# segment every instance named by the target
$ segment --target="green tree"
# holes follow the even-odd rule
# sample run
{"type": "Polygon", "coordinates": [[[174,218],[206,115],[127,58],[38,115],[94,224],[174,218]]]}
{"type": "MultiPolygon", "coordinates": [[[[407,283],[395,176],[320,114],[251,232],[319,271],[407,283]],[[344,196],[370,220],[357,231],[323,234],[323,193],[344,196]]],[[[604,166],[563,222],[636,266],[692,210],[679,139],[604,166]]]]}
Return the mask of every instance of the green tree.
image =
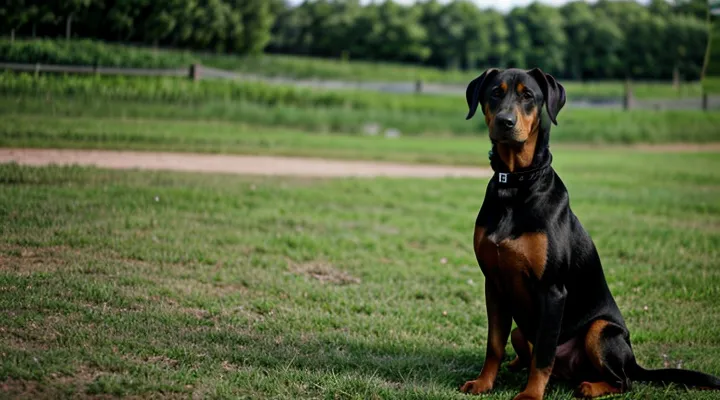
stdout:
{"type": "Polygon", "coordinates": [[[632,0],[613,1],[609,0],[599,0],[593,8],[600,18],[604,17],[615,22],[620,29],[624,38],[623,45],[619,53],[620,59],[623,60],[619,73],[621,77],[626,78],[650,77],[657,74],[652,70],[657,54],[657,47],[662,45],[662,41],[657,39],[663,37],[662,33],[657,30],[662,27],[662,18],[652,15],[647,8],[632,0]]]}
{"type": "Polygon", "coordinates": [[[514,51],[509,58],[512,65],[521,68],[528,68],[539,67],[550,73],[561,74],[565,70],[564,65],[567,47],[567,37],[564,30],[564,19],[559,9],[538,3],[534,3],[525,8],[514,8],[508,16],[508,23],[511,33],[510,37],[514,51]]]}
{"type": "Polygon", "coordinates": [[[436,48],[432,49],[440,58],[445,61],[445,65],[455,68],[459,67],[463,69],[474,68],[487,63],[491,54],[492,38],[488,29],[490,23],[489,16],[485,15],[471,2],[467,0],[456,0],[443,7],[437,16],[439,22],[435,27],[442,38],[442,42],[434,43],[436,48]]]}
{"type": "Polygon", "coordinates": [[[676,69],[681,79],[698,79],[700,76],[707,45],[709,31],[706,23],[689,15],[673,15],[668,18],[665,31],[664,51],[660,53],[662,60],[660,63],[669,67],[662,70],[664,74],[661,78],[667,78],[668,70],[670,68],[676,69]]]}
{"type": "Polygon", "coordinates": [[[673,8],[675,13],[694,17],[702,20],[706,19],[709,5],[708,0],[673,0],[673,8]]]}
{"type": "Polygon", "coordinates": [[[15,31],[30,21],[33,17],[36,11],[33,6],[29,5],[27,1],[23,0],[8,0],[0,5],[0,25],[6,28],[8,30],[2,33],[10,33],[14,38],[15,31]]]}
{"type": "Polygon", "coordinates": [[[264,0],[232,0],[230,6],[233,11],[239,14],[240,20],[235,23],[234,26],[241,26],[242,29],[237,29],[230,34],[234,42],[234,50],[242,54],[257,54],[262,52],[271,39],[271,31],[274,20],[274,15],[272,11],[273,6],[271,2],[264,0]]]}
{"type": "Polygon", "coordinates": [[[420,23],[421,11],[418,7],[405,7],[389,0],[379,5],[371,4],[365,7],[365,12],[359,16],[357,29],[362,29],[367,33],[363,51],[370,59],[410,62],[423,61],[429,57],[431,51],[426,44],[427,33],[420,23]]]}
{"type": "Polygon", "coordinates": [[[565,31],[568,39],[565,64],[567,68],[564,75],[577,80],[602,77],[615,77],[622,66],[620,59],[624,38],[621,30],[612,20],[602,13],[596,13],[586,2],[576,1],[565,5],[561,10],[565,20],[565,31]]]}
{"type": "Polygon", "coordinates": [[[149,0],[116,0],[109,5],[107,9],[106,23],[106,27],[112,38],[121,41],[131,40],[134,36],[138,34],[135,22],[140,20],[141,14],[148,8],[149,0]]]}

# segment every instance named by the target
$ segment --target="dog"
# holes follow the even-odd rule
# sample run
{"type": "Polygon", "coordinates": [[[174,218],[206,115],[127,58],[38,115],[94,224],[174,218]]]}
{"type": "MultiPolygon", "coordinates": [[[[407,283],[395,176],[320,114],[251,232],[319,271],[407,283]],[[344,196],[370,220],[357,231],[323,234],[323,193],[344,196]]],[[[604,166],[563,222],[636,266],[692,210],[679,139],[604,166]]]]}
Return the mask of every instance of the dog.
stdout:
{"type": "Polygon", "coordinates": [[[466,119],[472,119],[479,106],[484,115],[492,146],[490,161],[494,174],[487,186],[485,197],[476,220],[474,235],[474,252],[485,279],[485,294],[488,319],[488,337],[485,362],[478,377],[462,385],[461,392],[476,394],[488,392],[493,388],[509,335],[517,356],[508,366],[511,370],[530,369],[526,387],[514,399],[542,399],[547,385],[551,377],[578,383],[575,397],[590,398],[630,391],[632,381],[674,383],[705,389],[720,389],[720,378],[699,372],[679,369],[647,370],[637,364],[625,322],[606,282],[600,259],[594,243],[571,209],[567,189],[553,168],[549,142],[550,129],[566,102],[565,89],[554,77],[537,68],[531,70],[491,68],[470,82],[465,92],[469,110],[466,119]],[[510,332],[513,319],[518,327],[510,332]]]}

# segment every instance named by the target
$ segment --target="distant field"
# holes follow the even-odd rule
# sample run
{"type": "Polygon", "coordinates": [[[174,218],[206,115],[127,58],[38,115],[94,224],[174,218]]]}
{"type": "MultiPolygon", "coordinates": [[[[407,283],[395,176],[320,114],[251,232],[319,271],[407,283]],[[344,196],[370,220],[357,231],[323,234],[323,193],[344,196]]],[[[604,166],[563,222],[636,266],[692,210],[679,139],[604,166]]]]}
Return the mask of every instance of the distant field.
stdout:
{"type": "MultiPolygon", "coordinates": [[[[465,85],[483,71],[470,71],[442,70],[435,68],[400,64],[334,60],[300,56],[266,55],[255,57],[240,57],[228,55],[195,54],[184,51],[158,50],[147,48],[109,44],[87,40],[75,40],[68,43],[64,40],[17,40],[12,45],[8,38],[0,38],[0,61],[10,62],[79,65],[98,65],[124,67],[144,67],[151,68],[186,67],[191,63],[197,62],[212,67],[261,76],[303,79],[320,79],[356,82],[374,81],[397,82],[412,82],[418,79],[430,83],[465,85]]],[[[634,95],[640,99],[655,99],[697,97],[702,93],[699,82],[683,83],[677,90],[668,82],[636,82],[634,86],[634,95]]],[[[620,98],[624,92],[623,83],[615,81],[585,83],[562,81],[570,98],[620,98]]]]}
{"type": "MultiPolygon", "coordinates": [[[[475,377],[482,366],[487,327],[483,295],[483,278],[472,253],[472,227],[487,181],[472,179],[420,180],[374,179],[267,179],[224,176],[1,165],[0,170],[0,366],[2,396],[39,398],[115,396],[229,398],[309,398],[468,399],[457,390],[465,380],[475,377]]],[[[570,189],[573,208],[596,241],[610,286],[627,320],[639,361],[650,368],[663,367],[663,361],[720,375],[720,204],[719,157],[708,154],[632,154],[600,150],[556,153],[556,167],[570,189]]],[[[717,393],[638,385],[623,399],[716,399],[717,393]]],[[[509,399],[523,388],[526,374],[511,374],[503,366],[497,389],[488,399],[509,399]]],[[[548,400],[567,399],[574,387],[559,383],[550,385],[548,400]]]]}
{"type": "MultiPolygon", "coordinates": [[[[103,95],[82,97],[55,96],[36,93],[28,96],[0,95],[0,114],[5,120],[0,127],[4,136],[16,138],[58,133],[59,126],[65,136],[79,132],[100,138],[118,131],[137,136],[159,136],[161,131],[166,140],[183,142],[193,135],[203,142],[214,142],[218,136],[211,125],[193,125],[197,131],[191,132],[181,127],[185,121],[205,121],[238,123],[255,127],[263,127],[263,133],[271,130],[315,134],[334,134],[361,136],[367,133],[376,133],[381,136],[394,129],[404,137],[413,136],[455,137],[462,136],[486,138],[486,129],[481,118],[465,121],[466,107],[463,100],[453,99],[457,108],[447,106],[434,111],[368,108],[307,106],[277,104],[273,106],[245,101],[211,100],[192,103],[180,102],[172,104],[161,101],[109,99],[103,95]],[[127,119],[155,120],[158,127],[152,131],[142,124],[137,124],[133,127],[118,128],[127,119]],[[87,123],[82,121],[87,118],[107,120],[101,123],[87,123]],[[76,119],[54,125],[54,118],[76,119]]],[[[650,143],[691,142],[700,143],[720,141],[720,113],[695,110],[662,111],[640,110],[575,109],[568,107],[558,117],[559,125],[553,128],[553,140],[559,143],[650,143]]],[[[231,127],[221,132],[232,132],[231,127]]]]}

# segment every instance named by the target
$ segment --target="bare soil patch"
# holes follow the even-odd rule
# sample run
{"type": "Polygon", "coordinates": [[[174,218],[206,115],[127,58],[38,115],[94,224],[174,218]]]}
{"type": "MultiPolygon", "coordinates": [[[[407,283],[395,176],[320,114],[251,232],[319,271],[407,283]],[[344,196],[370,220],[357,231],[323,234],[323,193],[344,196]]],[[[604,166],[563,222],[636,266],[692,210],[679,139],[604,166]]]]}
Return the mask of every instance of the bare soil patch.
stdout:
{"type": "Polygon", "coordinates": [[[32,149],[0,149],[0,163],[15,162],[19,164],[39,166],[50,165],[74,165],[93,166],[114,169],[138,169],[184,171],[272,176],[277,175],[315,177],[408,177],[429,178],[452,177],[489,177],[493,172],[487,168],[392,163],[387,162],[327,160],[328,159],[261,156],[224,155],[180,153],[84,150],[32,149]]]}
{"type": "Polygon", "coordinates": [[[356,284],[361,282],[360,278],[355,277],[344,271],[337,269],[328,263],[320,262],[309,262],[311,263],[295,264],[290,264],[290,272],[300,275],[303,275],[319,281],[323,283],[328,283],[338,285],[356,284]]]}

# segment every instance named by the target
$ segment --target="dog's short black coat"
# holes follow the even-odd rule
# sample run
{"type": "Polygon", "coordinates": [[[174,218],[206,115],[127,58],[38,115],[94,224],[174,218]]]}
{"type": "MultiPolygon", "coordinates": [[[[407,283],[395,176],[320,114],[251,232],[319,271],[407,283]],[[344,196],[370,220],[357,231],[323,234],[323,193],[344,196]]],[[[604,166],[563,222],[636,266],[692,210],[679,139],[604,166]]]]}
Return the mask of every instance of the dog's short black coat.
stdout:
{"type": "Polygon", "coordinates": [[[485,277],[486,303],[489,321],[487,352],[484,367],[478,378],[463,385],[463,392],[481,393],[492,389],[510,332],[513,319],[518,326],[512,333],[512,342],[519,356],[509,365],[514,369],[530,368],[527,387],[515,399],[541,399],[550,376],[568,379],[580,384],[575,394],[580,397],[592,397],[629,390],[633,380],[675,383],[711,389],[720,389],[720,379],[703,373],[678,369],[646,370],[636,364],[625,322],[606,282],[598,253],[591,238],[570,208],[568,191],[551,165],[552,157],[549,147],[550,127],[565,104],[565,89],[551,76],[536,68],[529,71],[514,69],[503,70],[490,69],[469,84],[466,93],[470,119],[481,106],[492,144],[490,160],[495,173],[488,185],[483,203],[476,220],[474,246],[477,259],[485,277]]]}

